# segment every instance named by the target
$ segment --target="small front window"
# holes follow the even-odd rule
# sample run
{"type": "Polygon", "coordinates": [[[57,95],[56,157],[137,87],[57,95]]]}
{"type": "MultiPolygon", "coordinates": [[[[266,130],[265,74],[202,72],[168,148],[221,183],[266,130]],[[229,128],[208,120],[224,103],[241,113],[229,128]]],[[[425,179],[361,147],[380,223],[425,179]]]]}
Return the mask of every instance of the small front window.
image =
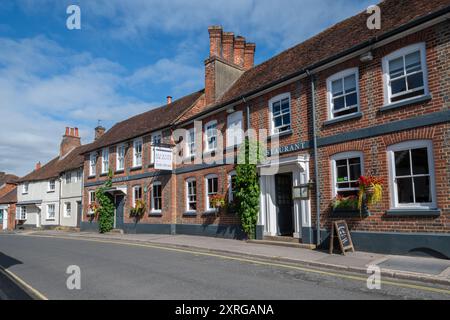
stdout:
{"type": "Polygon", "coordinates": [[[196,211],[197,209],[197,203],[196,198],[197,200],[196,193],[197,195],[196,180],[194,179],[190,179],[192,180],[187,180],[186,186],[187,188],[187,211],[196,211]]]}
{"type": "Polygon", "coordinates": [[[328,93],[330,109],[330,118],[335,118],[357,112],[359,110],[358,93],[358,74],[357,69],[349,69],[332,76],[327,81],[328,93]]]}
{"type": "Polygon", "coordinates": [[[125,147],[124,145],[121,145],[117,146],[117,159],[116,170],[124,170],[125,158],[125,147]]]}
{"type": "Polygon", "coordinates": [[[132,206],[135,207],[136,205],[136,201],[141,200],[142,200],[142,190],[141,186],[135,186],[133,189],[133,202],[132,206]]]}
{"type": "Polygon", "coordinates": [[[392,103],[424,95],[428,93],[426,73],[425,48],[425,44],[421,43],[403,48],[387,56],[383,60],[383,65],[385,76],[385,88],[387,91],[387,102],[392,103]]]}
{"type": "Polygon", "coordinates": [[[97,157],[95,152],[94,152],[90,154],[90,162],[89,175],[91,176],[95,176],[96,174],[96,163],[97,157]]]}
{"type": "Polygon", "coordinates": [[[362,174],[363,170],[363,157],[361,152],[355,152],[348,152],[337,154],[332,157],[333,167],[333,188],[334,196],[349,197],[357,197],[359,190],[359,178],[362,174]]]}
{"type": "Polygon", "coordinates": [[[272,134],[276,134],[284,132],[291,130],[291,115],[290,98],[290,94],[285,94],[278,97],[273,98],[270,102],[272,129],[272,134]]]}
{"type": "Polygon", "coordinates": [[[133,167],[141,167],[142,165],[142,153],[143,143],[141,139],[137,139],[139,140],[135,140],[133,145],[134,147],[133,167]]]}
{"type": "Polygon", "coordinates": [[[51,192],[55,191],[55,180],[50,180],[49,182],[48,191],[51,192]]]}
{"type": "Polygon", "coordinates": [[[72,180],[72,174],[69,172],[65,174],[65,180],[66,184],[70,184],[72,180]]]}
{"type": "Polygon", "coordinates": [[[205,125],[206,137],[206,151],[212,151],[216,150],[217,146],[217,123],[218,122],[214,121],[209,123],[205,125]]]}
{"type": "Polygon", "coordinates": [[[71,217],[71,204],[72,203],[68,202],[66,203],[65,204],[65,209],[64,214],[65,212],[65,217],[71,217]]]}
{"type": "Polygon", "coordinates": [[[23,184],[22,191],[23,194],[27,194],[29,190],[29,185],[30,184],[27,183],[23,184]]]}
{"type": "Polygon", "coordinates": [[[152,204],[152,212],[160,212],[162,209],[162,187],[160,182],[155,182],[152,187],[152,196],[151,200],[152,204]]]}
{"type": "Polygon", "coordinates": [[[102,172],[103,174],[108,173],[109,169],[109,150],[108,148],[104,148],[102,151],[102,172]]]}
{"type": "Polygon", "coordinates": [[[207,210],[214,210],[211,199],[212,196],[217,194],[218,192],[218,177],[216,176],[211,176],[206,179],[207,187],[207,210]]]}
{"type": "Polygon", "coordinates": [[[55,205],[53,204],[49,204],[47,207],[47,218],[48,220],[52,220],[55,219],[55,205]]]}
{"type": "Polygon", "coordinates": [[[189,156],[194,156],[196,151],[195,144],[195,130],[196,129],[192,128],[188,130],[187,145],[187,152],[189,156]]]}

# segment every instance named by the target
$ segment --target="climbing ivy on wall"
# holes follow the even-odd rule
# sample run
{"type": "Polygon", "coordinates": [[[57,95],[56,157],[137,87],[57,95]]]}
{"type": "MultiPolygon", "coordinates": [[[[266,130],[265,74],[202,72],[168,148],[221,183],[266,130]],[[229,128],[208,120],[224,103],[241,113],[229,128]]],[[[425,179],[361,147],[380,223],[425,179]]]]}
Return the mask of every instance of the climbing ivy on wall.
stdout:
{"type": "Polygon", "coordinates": [[[108,179],[103,186],[97,189],[95,194],[96,200],[99,204],[98,215],[98,224],[100,233],[104,233],[108,232],[112,230],[114,226],[114,212],[115,208],[114,203],[112,197],[105,191],[110,188],[111,188],[112,184],[112,175],[113,175],[111,170],[109,170],[108,175],[108,179]]]}
{"type": "Polygon", "coordinates": [[[241,221],[241,224],[244,231],[250,239],[254,239],[256,235],[256,226],[258,218],[259,209],[260,189],[257,165],[263,158],[262,149],[261,145],[246,138],[244,143],[238,153],[238,163],[236,167],[236,209],[241,221]]]}

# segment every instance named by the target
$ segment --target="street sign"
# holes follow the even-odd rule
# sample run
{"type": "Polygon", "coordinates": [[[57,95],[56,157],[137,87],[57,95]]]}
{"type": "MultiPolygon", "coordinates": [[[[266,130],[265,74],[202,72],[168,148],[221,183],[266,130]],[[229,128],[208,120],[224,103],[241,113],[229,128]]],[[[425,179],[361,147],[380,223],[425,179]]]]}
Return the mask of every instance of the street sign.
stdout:
{"type": "Polygon", "coordinates": [[[158,170],[170,170],[170,172],[173,168],[173,155],[172,150],[171,148],[163,147],[154,147],[154,168],[158,170]]]}

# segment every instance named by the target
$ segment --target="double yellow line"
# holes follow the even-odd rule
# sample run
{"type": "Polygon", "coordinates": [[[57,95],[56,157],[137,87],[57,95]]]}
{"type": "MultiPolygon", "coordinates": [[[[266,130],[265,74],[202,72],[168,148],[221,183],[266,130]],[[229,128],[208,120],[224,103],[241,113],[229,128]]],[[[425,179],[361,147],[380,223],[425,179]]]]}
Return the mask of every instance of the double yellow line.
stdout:
{"type": "Polygon", "coordinates": [[[26,292],[34,298],[34,299],[39,300],[48,300],[48,298],[36,289],[34,288],[14,273],[6,269],[0,267],[0,273],[3,273],[4,275],[12,280],[18,285],[26,292]]]}

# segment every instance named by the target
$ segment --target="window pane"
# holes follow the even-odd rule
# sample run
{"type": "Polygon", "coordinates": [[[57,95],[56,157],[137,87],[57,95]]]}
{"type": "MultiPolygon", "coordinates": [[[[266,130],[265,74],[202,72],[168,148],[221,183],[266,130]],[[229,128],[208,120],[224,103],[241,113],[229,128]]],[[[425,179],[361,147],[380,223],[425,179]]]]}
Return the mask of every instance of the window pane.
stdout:
{"type": "Polygon", "coordinates": [[[282,121],[284,125],[289,124],[290,124],[290,115],[289,113],[284,115],[283,116],[283,121],[282,121]]]}
{"type": "Polygon", "coordinates": [[[399,151],[394,153],[395,159],[395,170],[396,176],[404,176],[408,175],[409,176],[411,174],[410,169],[410,165],[409,150],[402,150],[404,151],[399,151]]]}
{"type": "Polygon", "coordinates": [[[391,81],[391,88],[392,94],[396,94],[401,92],[406,91],[406,82],[405,78],[401,78],[393,81],[391,81]]]}
{"type": "Polygon", "coordinates": [[[421,70],[420,54],[420,50],[416,52],[412,53],[405,56],[405,62],[406,72],[409,73],[416,71],[421,70]]]}
{"type": "Polygon", "coordinates": [[[335,96],[341,95],[343,94],[343,90],[342,79],[340,79],[332,82],[332,95],[335,96]]]}
{"type": "Polygon", "coordinates": [[[352,180],[353,181],[358,179],[361,175],[361,169],[360,164],[353,164],[355,165],[350,165],[350,180],[352,180]]]}
{"type": "Polygon", "coordinates": [[[400,76],[404,74],[403,63],[403,57],[399,57],[399,58],[389,61],[389,70],[390,76],[391,78],[395,78],[400,76]]]}
{"type": "Polygon", "coordinates": [[[426,177],[415,177],[414,180],[414,187],[415,191],[416,203],[427,203],[432,202],[430,188],[430,179],[427,175],[426,177]]]}
{"type": "Polygon", "coordinates": [[[344,78],[344,89],[346,93],[355,91],[356,89],[356,83],[355,74],[353,74],[344,78]]]}
{"type": "Polygon", "coordinates": [[[412,178],[398,178],[397,181],[398,202],[401,203],[413,203],[414,201],[413,197],[412,182],[412,178]]]}
{"type": "Polygon", "coordinates": [[[274,125],[276,128],[281,126],[282,124],[282,119],[280,115],[279,117],[275,117],[274,120],[274,125]]]}
{"type": "Polygon", "coordinates": [[[346,106],[348,107],[357,105],[357,96],[356,92],[348,95],[346,95],[346,106]]]}
{"type": "Polygon", "coordinates": [[[417,73],[407,77],[408,89],[411,90],[413,89],[422,87],[424,85],[423,80],[423,74],[424,73],[420,72],[418,73],[417,73]]]}
{"type": "Polygon", "coordinates": [[[428,157],[427,148],[421,148],[419,149],[415,149],[411,150],[411,154],[413,165],[413,174],[427,174],[429,173],[428,162],[428,157]]]}
{"type": "Polygon", "coordinates": [[[282,99],[281,105],[281,109],[283,113],[285,112],[289,112],[289,99],[287,98],[283,100],[282,99]]]}
{"type": "Polygon", "coordinates": [[[273,105],[273,112],[274,116],[279,115],[280,113],[280,102],[278,101],[279,102],[275,102],[273,105]]]}
{"type": "Polygon", "coordinates": [[[347,168],[346,164],[345,166],[337,166],[337,182],[344,182],[349,180],[348,175],[347,168]]]}
{"type": "Polygon", "coordinates": [[[344,108],[345,106],[345,104],[344,97],[342,97],[334,99],[333,104],[334,110],[338,110],[344,108]]]}

